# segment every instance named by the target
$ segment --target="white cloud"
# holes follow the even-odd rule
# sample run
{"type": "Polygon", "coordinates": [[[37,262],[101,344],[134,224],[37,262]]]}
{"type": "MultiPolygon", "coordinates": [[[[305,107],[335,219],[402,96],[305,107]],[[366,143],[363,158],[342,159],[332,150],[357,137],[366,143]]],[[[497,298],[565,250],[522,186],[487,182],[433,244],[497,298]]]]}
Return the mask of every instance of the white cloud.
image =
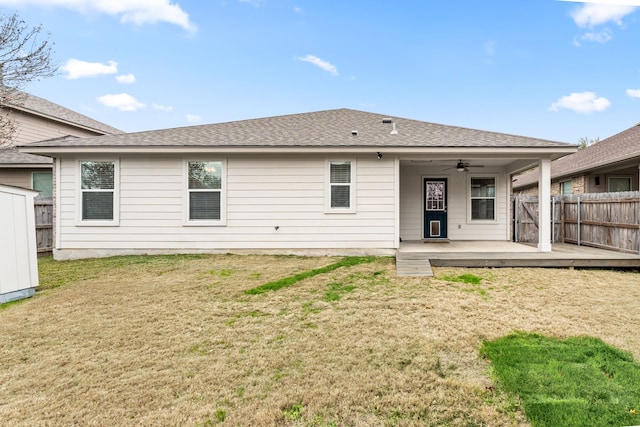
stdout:
{"type": "Polygon", "coordinates": [[[102,96],[96,100],[107,107],[117,109],[121,111],[136,111],[145,107],[145,105],[132,96],[126,93],[119,94],[109,94],[102,96]]]}
{"type": "Polygon", "coordinates": [[[640,98],[640,89],[627,89],[626,92],[627,95],[633,98],[640,98]]]}
{"type": "Polygon", "coordinates": [[[192,123],[197,123],[202,121],[202,117],[198,115],[191,114],[187,114],[186,117],[187,122],[192,123]]]}
{"type": "Polygon", "coordinates": [[[609,42],[613,38],[612,33],[608,28],[604,30],[599,32],[588,32],[583,34],[580,39],[585,41],[603,44],[609,42]]]}
{"type": "Polygon", "coordinates": [[[623,25],[622,19],[635,11],[636,7],[622,4],[604,4],[604,2],[598,3],[587,3],[573,11],[571,15],[577,25],[582,28],[591,28],[609,23],[613,23],[620,26],[623,25]]]}
{"type": "Polygon", "coordinates": [[[92,63],[72,58],[59,68],[68,73],[65,77],[68,79],[75,79],[89,77],[95,77],[100,75],[117,73],[117,69],[118,63],[114,61],[108,61],[108,64],[96,63],[92,63]]]}
{"type": "Polygon", "coordinates": [[[152,103],[152,107],[154,110],[161,111],[166,111],[164,112],[172,111],[174,107],[170,106],[166,106],[158,104],[152,103]]]}
{"type": "Polygon", "coordinates": [[[118,82],[124,84],[129,84],[133,83],[137,80],[136,79],[135,75],[131,74],[128,74],[124,75],[120,75],[116,76],[117,83],[118,82]]]}
{"type": "Polygon", "coordinates": [[[188,14],[177,4],[169,0],[0,0],[0,5],[9,6],[25,6],[30,5],[46,7],[63,7],[81,13],[97,12],[120,17],[120,22],[140,25],[151,23],[164,22],[177,25],[190,32],[196,31],[197,27],[191,22],[188,14]]]}
{"type": "Polygon", "coordinates": [[[573,93],[567,96],[562,97],[552,104],[550,108],[551,111],[557,111],[560,109],[567,109],[575,111],[577,113],[585,113],[600,112],[605,110],[612,104],[609,100],[603,97],[598,97],[594,92],[587,91],[580,93],[573,93]]]}
{"type": "Polygon", "coordinates": [[[310,63],[328,72],[334,76],[337,76],[338,74],[337,68],[332,64],[315,56],[311,55],[305,55],[307,56],[296,58],[300,61],[310,63]]]}
{"type": "Polygon", "coordinates": [[[640,7],[640,0],[559,0],[562,1],[568,2],[587,3],[591,3],[607,5],[617,5],[636,6],[640,7]]]}

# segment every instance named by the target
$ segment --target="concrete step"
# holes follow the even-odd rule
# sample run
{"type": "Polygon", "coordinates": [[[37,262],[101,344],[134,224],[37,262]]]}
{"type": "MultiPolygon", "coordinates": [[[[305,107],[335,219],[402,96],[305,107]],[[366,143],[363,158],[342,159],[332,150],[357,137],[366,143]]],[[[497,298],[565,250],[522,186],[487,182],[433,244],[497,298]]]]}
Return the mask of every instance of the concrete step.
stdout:
{"type": "Polygon", "coordinates": [[[415,253],[396,253],[396,270],[398,276],[430,277],[433,277],[433,272],[429,260],[425,254],[415,253]]]}

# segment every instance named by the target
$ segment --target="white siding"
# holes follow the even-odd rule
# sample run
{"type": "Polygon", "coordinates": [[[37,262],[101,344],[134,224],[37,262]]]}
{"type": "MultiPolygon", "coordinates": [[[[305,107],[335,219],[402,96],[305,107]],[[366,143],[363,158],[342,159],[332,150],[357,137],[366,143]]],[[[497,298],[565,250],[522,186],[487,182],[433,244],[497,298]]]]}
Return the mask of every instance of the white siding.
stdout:
{"type": "Polygon", "coordinates": [[[400,170],[400,236],[404,241],[417,240],[423,240],[423,178],[448,178],[448,199],[447,203],[448,239],[453,240],[509,240],[509,235],[508,225],[509,219],[507,180],[501,170],[484,169],[480,172],[458,172],[454,170],[444,172],[431,170],[426,166],[418,164],[402,164],[400,170]],[[469,217],[469,197],[468,176],[496,176],[496,221],[471,221],[469,217]]]}
{"type": "MultiPolygon", "coordinates": [[[[325,167],[328,156],[231,156],[226,157],[226,226],[204,226],[184,225],[185,194],[184,157],[158,156],[129,156],[120,158],[120,226],[94,226],[78,225],[78,160],[101,160],[101,158],[62,158],[59,208],[60,234],[58,252],[76,249],[97,250],[138,249],[212,250],[223,249],[395,249],[395,172],[393,160],[353,157],[357,162],[356,181],[357,213],[325,213],[325,167]]],[[[188,160],[225,160],[220,157],[190,155],[188,160]]]]}

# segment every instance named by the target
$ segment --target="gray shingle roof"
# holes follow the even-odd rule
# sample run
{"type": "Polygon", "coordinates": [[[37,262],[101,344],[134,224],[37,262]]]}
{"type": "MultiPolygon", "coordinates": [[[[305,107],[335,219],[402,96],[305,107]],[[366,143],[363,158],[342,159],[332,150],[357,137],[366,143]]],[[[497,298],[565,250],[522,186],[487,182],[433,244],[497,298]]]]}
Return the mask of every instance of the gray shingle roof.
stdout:
{"type": "Polygon", "coordinates": [[[0,165],[25,165],[26,168],[30,165],[52,165],[52,159],[48,157],[24,153],[19,152],[16,147],[0,148],[0,165]]]}
{"type": "Polygon", "coordinates": [[[54,120],[66,122],[77,126],[86,128],[100,134],[122,134],[123,131],[98,121],[79,113],[47,100],[27,93],[19,93],[20,102],[16,103],[7,103],[8,106],[34,114],[41,116],[47,117],[54,120]]]}
{"type": "MultiPolygon", "coordinates": [[[[574,153],[553,161],[551,164],[551,178],[560,178],[576,174],[603,166],[631,159],[635,157],[640,157],[640,123],[617,134],[596,143],[574,153]]],[[[529,186],[537,183],[538,177],[537,171],[532,171],[518,176],[513,188],[519,188],[529,186]]]]}
{"type": "Polygon", "coordinates": [[[392,123],[383,123],[384,115],[348,109],[336,109],[323,111],[279,116],[222,123],[85,138],[42,141],[25,144],[24,147],[219,147],[477,147],[562,148],[573,147],[569,144],[539,139],[431,123],[396,117],[390,117],[396,125],[397,135],[391,135],[392,123]],[[351,132],[357,130],[357,136],[351,132]]]}

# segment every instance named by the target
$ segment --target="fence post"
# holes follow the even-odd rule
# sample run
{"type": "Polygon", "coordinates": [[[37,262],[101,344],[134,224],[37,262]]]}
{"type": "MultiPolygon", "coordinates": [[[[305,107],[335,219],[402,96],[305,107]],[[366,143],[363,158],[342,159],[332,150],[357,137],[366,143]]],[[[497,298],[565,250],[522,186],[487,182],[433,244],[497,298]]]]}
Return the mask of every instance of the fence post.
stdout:
{"type": "Polygon", "coordinates": [[[519,216],[518,212],[519,198],[520,197],[516,196],[514,198],[514,240],[515,242],[519,242],[518,229],[518,224],[519,216]]]}
{"type": "Polygon", "coordinates": [[[577,199],[577,245],[580,246],[581,244],[581,199],[579,196],[577,199]]]}
{"type": "Polygon", "coordinates": [[[552,215],[551,223],[552,221],[551,234],[551,244],[555,243],[555,211],[556,201],[555,197],[552,197],[552,215]]]}

